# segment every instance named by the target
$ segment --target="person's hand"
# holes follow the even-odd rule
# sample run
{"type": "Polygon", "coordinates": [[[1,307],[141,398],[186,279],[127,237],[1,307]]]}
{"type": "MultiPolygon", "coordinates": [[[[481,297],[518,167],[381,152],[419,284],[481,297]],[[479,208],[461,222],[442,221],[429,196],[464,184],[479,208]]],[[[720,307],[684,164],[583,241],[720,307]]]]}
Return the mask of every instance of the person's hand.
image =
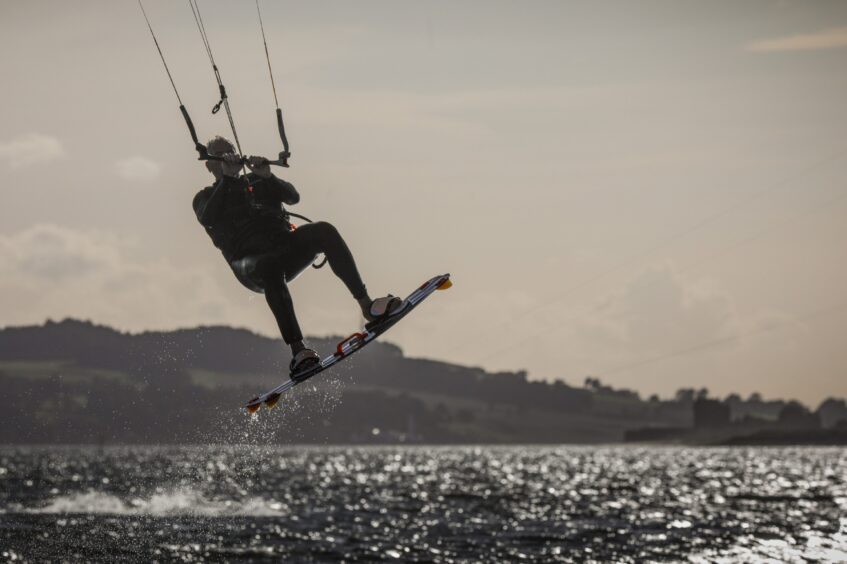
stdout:
{"type": "Polygon", "coordinates": [[[221,156],[223,160],[221,161],[222,169],[223,176],[237,177],[242,167],[242,160],[241,156],[234,153],[226,153],[221,156]]]}
{"type": "Polygon", "coordinates": [[[271,174],[269,162],[265,157],[252,156],[247,159],[246,164],[251,171],[263,178],[269,178],[271,174]]]}

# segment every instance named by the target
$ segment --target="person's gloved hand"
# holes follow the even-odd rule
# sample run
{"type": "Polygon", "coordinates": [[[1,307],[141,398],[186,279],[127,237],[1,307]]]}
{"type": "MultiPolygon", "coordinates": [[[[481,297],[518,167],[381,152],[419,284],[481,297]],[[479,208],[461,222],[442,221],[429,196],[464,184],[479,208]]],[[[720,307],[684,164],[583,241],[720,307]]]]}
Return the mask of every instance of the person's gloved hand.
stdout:
{"type": "Polygon", "coordinates": [[[223,176],[237,177],[242,167],[242,161],[241,156],[233,153],[226,153],[220,156],[224,159],[221,163],[222,169],[223,176]]]}
{"type": "Polygon", "coordinates": [[[247,159],[246,164],[251,171],[263,178],[269,178],[271,174],[269,161],[265,157],[252,156],[247,159]]]}

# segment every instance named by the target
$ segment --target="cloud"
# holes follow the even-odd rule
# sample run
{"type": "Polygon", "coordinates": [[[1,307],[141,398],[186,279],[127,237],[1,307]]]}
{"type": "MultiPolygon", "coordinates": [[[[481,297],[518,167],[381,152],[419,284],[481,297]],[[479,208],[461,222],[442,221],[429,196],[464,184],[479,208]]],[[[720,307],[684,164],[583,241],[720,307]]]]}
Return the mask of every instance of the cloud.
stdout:
{"type": "Polygon", "coordinates": [[[201,266],[176,265],[164,259],[140,259],[134,257],[135,245],[113,235],[97,231],[72,229],[62,226],[41,224],[7,235],[0,235],[0,321],[3,325],[38,322],[46,318],[76,317],[95,320],[122,328],[135,330],[171,326],[176,324],[224,323],[244,317],[238,315],[238,305],[231,298],[231,288],[224,288],[201,266]]]}
{"type": "Polygon", "coordinates": [[[37,225],[14,235],[0,237],[0,271],[7,275],[17,274],[34,279],[57,282],[61,282],[69,278],[76,278],[107,269],[120,259],[113,241],[109,241],[103,236],[95,236],[62,228],[54,225],[37,225]]]}
{"type": "Polygon", "coordinates": [[[58,159],[65,156],[65,152],[61,143],[57,138],[36,133],[29,133],[4,144],[0,144],[0,159],[4,159],[12,169],[21,168],[58,159]]]}
{"type": "Polygon", "coordinates": [[[611,356],[611,351],[617,351],[630,359],[667,353],[731,336],[739,330],[740,321],[730,298],[711,289],[682,278],[668,265],[648,268],[635,278],[618,294],[604,302],[604,307],[591,318],[584,321],[578,331],[583,340],[603,349],[608,349],[607,356],[611,356]]]}
{"type": "Polygon", "coordinates": [[[753,52],[777,52],[800,51],[834,49],[847,47],[847,27],[827,29],[808,34],[800,34],[755,42],[748,45],[746,49],[753,52]]]}
{"type": "Polygon", "coordinates": [[[118,175],[122,178],[129,181],[147,181],[157,179],[161,171],[161,166],[155,162],[142,156],[132,156],[116,162],[115,169],[118,175]]]}

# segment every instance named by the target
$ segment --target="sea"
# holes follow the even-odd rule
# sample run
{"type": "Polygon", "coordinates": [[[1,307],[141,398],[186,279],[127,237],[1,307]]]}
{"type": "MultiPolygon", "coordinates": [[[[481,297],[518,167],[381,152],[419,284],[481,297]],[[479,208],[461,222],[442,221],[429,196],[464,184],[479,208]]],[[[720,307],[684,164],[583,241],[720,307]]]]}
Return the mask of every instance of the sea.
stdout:
{"type": "Polygon", "coordinates": [[[847,562],[847,448],[702,448],[638,446],[452,446],[272,447],[253,444],[238,446],[0,446],[0,559],[11,562],[201,562],[205,561],[380,562],[847,562]]]}

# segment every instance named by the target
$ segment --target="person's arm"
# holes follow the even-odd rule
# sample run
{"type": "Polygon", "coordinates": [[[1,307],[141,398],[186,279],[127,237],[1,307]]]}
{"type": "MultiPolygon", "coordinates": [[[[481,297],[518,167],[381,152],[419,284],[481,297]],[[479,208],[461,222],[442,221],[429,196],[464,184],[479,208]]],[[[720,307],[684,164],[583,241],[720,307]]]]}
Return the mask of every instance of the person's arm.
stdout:
{"type": "Polygon", "coordinates": [[[224,177],[209,190],[205,190],[198,193],[194,200],[193,205],[195,213],[199,222],[205,226],[212,226],[218,219],[222,210],[225,195],[230,183],[235,180],[230,177],[224,177]]]}
{"type": "Polygon", "coordinates": [[[242,156],[232,153],[221,154],[222,160],[207,162],[207,166],[212,165],[219,168],[216,176],[220,178],[210,190],[206,189],[197,194],[192,205],[199,222],[209,228],[217,222],[223,207],[226,193],[231,185],[236,182],[242,163],[242,156]]]}
{"type": "Polygon", "coordinates": [[[272,186],[276,194],[283,203],[287,205],[292,205],[297,204],[300,200],[300,196],[294,185],[289,182],[278,178],[273,175],[269,178],[264,179],[268,186],[272,186]]]}
{"type": "Polygon", "coordinates": [[[278,178],[271,173],[269,164],[267,160],[261,157],[250,157],[246,163],[253,173],[255,182],[263,184],[263,188],[271,194],[273,198],[278,199],[284,204],[291,205],[297,204],[300,200],[300,196],[293,184],[278,178]]]}

